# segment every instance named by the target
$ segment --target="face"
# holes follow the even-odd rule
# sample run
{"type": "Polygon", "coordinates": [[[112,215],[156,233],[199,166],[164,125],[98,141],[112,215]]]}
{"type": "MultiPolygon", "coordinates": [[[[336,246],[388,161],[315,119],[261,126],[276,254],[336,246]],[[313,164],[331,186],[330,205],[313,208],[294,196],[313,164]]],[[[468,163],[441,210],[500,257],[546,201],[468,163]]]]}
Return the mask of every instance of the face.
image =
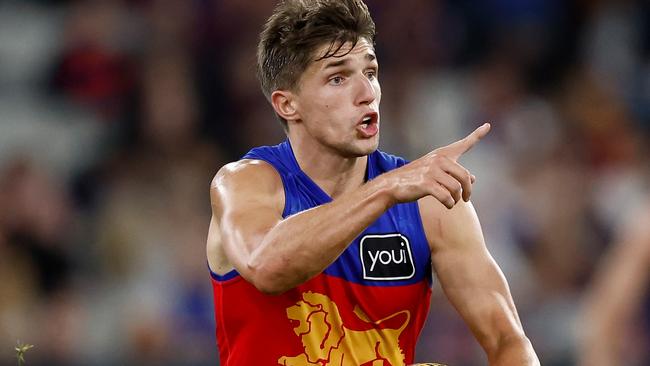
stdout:
{"type": "MultiPolygon", "coordinates": [[[[362,38],[349,53],[342,57],[329,57],[312,63],[303,74],[300,80],[298,90],[292,94],[295,105],[297,119],[289,129],[296,127],[301,129],[301,138],[306,138],[345,157],[357,157],[367,155],[376,150],[379,140],[379,107],[381,92],[378,80],[378,63],[372,45],[366,40],[362,38]]],[[[314,59],[320,58],[327,50],[330,45],[325,45],[316,51],[314,59]]],[[[343,54],[350,50],[351,43],[347,43],[337,54],[343,54]]]]}

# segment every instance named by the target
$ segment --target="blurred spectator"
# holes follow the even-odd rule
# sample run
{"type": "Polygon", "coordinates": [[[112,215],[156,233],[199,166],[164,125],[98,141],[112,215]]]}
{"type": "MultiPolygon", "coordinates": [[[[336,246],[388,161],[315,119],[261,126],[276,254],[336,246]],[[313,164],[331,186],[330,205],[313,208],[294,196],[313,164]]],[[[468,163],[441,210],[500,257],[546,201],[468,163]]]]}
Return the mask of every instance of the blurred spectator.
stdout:
{"type": "Polygon", "coordinates": [[[197,116],[191,82],[191,72],[183,54],[154,53],[148,58],[143,76],[142,103],[132,139],[107,167],[111,170],[104,173],[105,185],[98,215],[97,226],[99,263],[108,291],[119,305],[109,311],[121,322],[102,337],[104,352],[109,352],[116,337],[123,336],[125,359],[115,361],[137,364],[163,364],[195,360],[207,363],[206,355],[213,355],[214,343],[205,334],[212,323],[210,291],[205,276],[203,243],[208,223],[205,218],[211,211],[205,197],[205,190],[215,169],[223,164],[218,149],[198,136],[197,116]]]}
{"type": "Polygon", "coordinates": [[[585,296],[585,312],[580,325],[581,344],[579,356],[579,365],[599,366],[612,365],[641,365],[650,363],[650,351],[647,346],[650,341],[649,333],[650,305],[650,228],[650,201],[646,201],[639,209],[633,210],[634,214],[628,216],[628,221],[617,236],[616,242],[603,259],[602,264],[596,274],[594,282],[585,296]]]}
{"type": "Polygon", "coordinates": [[[2,314],[14,314],[11,318],[2,319],[12,334],[0,334],[0,340],[16,343],[9,336],[25,339],[31,338],[40,345],[53,364],[65,364],[73,356],[74,348],[76,313],[70,307],[75,300],[71,290],[72,282],[71,274],[75,269],[73,243],[68,235],[72,229],[72,209],[63,186],[36,165],[27,160],[15,159],[0,175],[0,190],[3,196],[0,200],[5,211],[0,218],[0,246],[4,271],[11,270],[7,273],[0,292],[4,292],[2,314]],[[40,331],[35,325],[43,321],[40,331]]]}
{"type": "Polygon", "coordinates": [[[55,182],[42,171],[28,161],[16,160],[6,170],[4,175],[0,181],[0,185],[6,196],[3,207],[7,210],[2,224],[8,245],[32,259],[37,274],[39,294],[48,297],[67,286],[72,265],[70,256],[71,247],[67,235],[71,228],[71,208],[63,187],[59,182],[55,182]]]}
{"type": "Polygon", "coordinates": [[[136,26],[122,1],[96,1],[81,1],[72,3],[67,15],[62,54],[55,67],[52,83],[53,91],[91,108],[103,119],[111,122],[120,117],[127,103],[127,98],[131,96],[134,85],[133,65],[129,55],[137,45],[138,36],[136,26]]]}

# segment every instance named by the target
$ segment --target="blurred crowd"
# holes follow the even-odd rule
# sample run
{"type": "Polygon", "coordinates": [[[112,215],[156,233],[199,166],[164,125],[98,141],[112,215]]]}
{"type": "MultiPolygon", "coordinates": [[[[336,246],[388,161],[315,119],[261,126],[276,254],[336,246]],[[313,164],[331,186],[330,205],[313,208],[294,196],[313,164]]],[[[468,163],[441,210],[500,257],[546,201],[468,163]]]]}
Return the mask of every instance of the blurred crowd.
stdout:
{"type": "MultiPolygon", "coordinates": [[[[209,182],[219,167],[257,145],[281,143],[285,135],[260,91],[254,70],[257,35],[276,2],[269,0],[0,0],[0,365],[13,364],[16,341],[36,345],[26,354],[27,365],[217,365],[213,305],[204,247],[210,217],[209,182]]],[[[412,159],[461,137],[486,120],[492,122],[493,132],[461,161],[478,177],[473,200],[484,228],[487,244],[506,274],[526,330],[545,366],[585,365],[580,345],[585,336],[583,307],[603,257],[615,245],[622,226],[650,209],[650,4],[641,0],[406,0],[398,1],[366,0],[377,23],[382,99],[382,149],[412,159]]],[[[429,317],[417,350],[417,360],[443,362],[452,366],[475,366],[487,364],[477,343],[436,285],[429,317]]],[[[650,365],[650,301],[642,300],[623,332],[624,365],[650,365]]]]}

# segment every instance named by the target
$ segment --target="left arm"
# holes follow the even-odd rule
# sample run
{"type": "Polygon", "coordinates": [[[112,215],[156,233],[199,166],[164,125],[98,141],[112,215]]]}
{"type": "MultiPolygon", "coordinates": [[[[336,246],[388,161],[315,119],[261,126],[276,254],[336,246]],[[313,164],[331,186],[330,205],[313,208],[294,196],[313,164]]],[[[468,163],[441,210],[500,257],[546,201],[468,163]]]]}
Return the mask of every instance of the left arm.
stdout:
{"type": "Polygon", "coordinates": [[[486,248],[478,217],[471,203],[461,201],[450,210],[441,205],[431,197],[426,197],[418,201],[426,234],[431,250],[432,264],[446,296],[467,324],[486,353],[490,366],[518,366],[525,365],[536,366],[540,364],[533,348],[524,332],[504,275],[486,248]]]}

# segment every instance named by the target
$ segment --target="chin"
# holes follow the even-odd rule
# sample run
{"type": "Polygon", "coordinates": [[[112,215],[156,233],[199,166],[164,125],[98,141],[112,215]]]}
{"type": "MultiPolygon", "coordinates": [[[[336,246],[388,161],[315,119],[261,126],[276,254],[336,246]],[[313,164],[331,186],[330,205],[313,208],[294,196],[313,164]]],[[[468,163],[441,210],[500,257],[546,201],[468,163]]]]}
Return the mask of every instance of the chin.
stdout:
{"type": "Polygon", "coordinates": [[[348,147],[347,152],[354,157],[360,157],[369,155],[377,150],[379,144],[379,140],[377,136],[373,137],[375,138],[370,139],[366,139],[358,141],[351,146],[348,147]]]}

